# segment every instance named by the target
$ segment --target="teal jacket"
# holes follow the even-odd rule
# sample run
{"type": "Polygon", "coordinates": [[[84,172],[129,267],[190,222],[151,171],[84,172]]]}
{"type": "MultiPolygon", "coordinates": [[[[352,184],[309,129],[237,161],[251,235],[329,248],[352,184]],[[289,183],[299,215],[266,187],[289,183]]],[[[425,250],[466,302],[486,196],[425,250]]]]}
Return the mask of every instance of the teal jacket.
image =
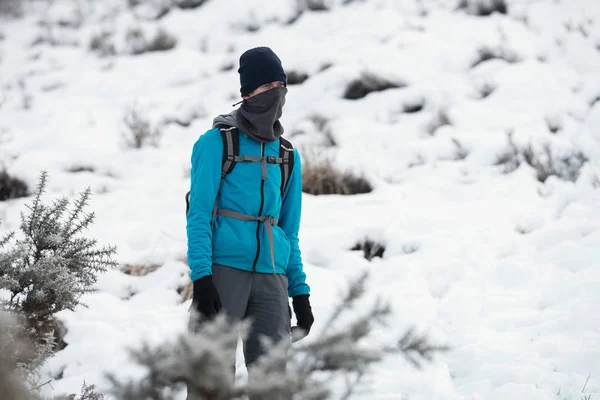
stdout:
{"type": "MultiPolygon", "coordinates": [[[[194,146],[191,159],[190,207],[187,216],[188,261],[191,271],[192,282],[211,273],[213,264],[221,265],[259,273],[274,273],[266,229],[263,223],[252,221],[244,221],[229,217],[217,216],[211,228],[214,203],[221,183],[218,207],[258,217],[262,200],[263,206],[261,215],[274,217],[279,220],[278,225],[273,227],[275,272],[279,274],[285,274],[288,279],[288,295],[292,297],[310,292],[303,268],[298,236],[301,216],[302,185],[301,162],[298,152],[294,148],[294,167],[283,196],[281,194],[281,168],[275,164],[267,164],[267,177],[261,194],[262,171],[260,163],[236,163],[232,172],[221,181],[223,143],[220,131],[215,127],[200,136],[194,146]]],[[[240,155],[261,156],[270,156],[279,157],[279,141],[261,144],[239,131],[240,155]]]]}

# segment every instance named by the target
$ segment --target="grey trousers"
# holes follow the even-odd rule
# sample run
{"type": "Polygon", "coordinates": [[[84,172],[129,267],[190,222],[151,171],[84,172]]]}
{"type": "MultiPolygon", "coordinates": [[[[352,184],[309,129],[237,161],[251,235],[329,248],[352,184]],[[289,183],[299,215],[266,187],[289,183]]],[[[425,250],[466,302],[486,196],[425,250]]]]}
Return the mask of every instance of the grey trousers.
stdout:
{"type": "MultiPolygon", "coordinates": [[[[266,352],[260,341],[261,336],[265,336],[278,343],[282,340],[290,340],[291,320],[288,297],[288,281],[285,275],[275,274],[255,273],[219,265],[213,265],[213,281],[220,297],[223,309],[232,320],[238,321],[250,318],[252,322],[248,337],[243,342],[243,349],[246,366],[250,366],[266,352]]],[[[232,368],[235,367],[235,354],[232,354],[232,368]]],[[[189,400],[195,398],[188,395],[189,400]]]]}

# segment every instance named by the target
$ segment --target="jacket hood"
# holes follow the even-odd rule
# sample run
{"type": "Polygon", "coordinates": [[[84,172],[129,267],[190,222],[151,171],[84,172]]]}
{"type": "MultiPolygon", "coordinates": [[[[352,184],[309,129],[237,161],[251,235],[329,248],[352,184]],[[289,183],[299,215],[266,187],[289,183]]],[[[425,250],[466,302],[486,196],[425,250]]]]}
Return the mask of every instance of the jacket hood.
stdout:
{"type": "Polygon", "coordinates": [[[213,128],[218,126],[216,125],[221,125],[232,126],[237,128],[240,129],[240,128],[237,124],[236,119],[237,121],[237,115],[238,109],[234,110],[228,114],[221,114],[214,118],[213,123],[213,128]]]}

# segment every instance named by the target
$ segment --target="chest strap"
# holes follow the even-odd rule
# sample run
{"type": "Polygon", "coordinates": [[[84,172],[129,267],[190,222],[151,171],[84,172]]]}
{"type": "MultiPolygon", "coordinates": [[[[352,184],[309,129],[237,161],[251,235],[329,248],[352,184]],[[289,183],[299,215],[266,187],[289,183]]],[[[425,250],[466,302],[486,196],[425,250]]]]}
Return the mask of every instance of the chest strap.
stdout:
{"type": "Polygon", "coordinates": [[[286,162],[283,158],[279,157],[267,156],[254,156],[244,155],[242,156],[234,156],[233,159],[236,162],[257,162],[261,164],[262,180],[267,180],[267,163],[276,164],[282,164],[286,162]]]}
{"type": "Polygon", "coordinates": [[[263,223],[267,232],[270,250],[270,254],[273,268],[273,272],[276,273],[274,257],[274,245],[273,226],[277,226],[279,220],[271,216],[261,216],[257,217],[250,215],[230,210],[224,209],[217,209],[216,214],[220,216],[228,217],[244,221],[257,221],[263,223]]]}

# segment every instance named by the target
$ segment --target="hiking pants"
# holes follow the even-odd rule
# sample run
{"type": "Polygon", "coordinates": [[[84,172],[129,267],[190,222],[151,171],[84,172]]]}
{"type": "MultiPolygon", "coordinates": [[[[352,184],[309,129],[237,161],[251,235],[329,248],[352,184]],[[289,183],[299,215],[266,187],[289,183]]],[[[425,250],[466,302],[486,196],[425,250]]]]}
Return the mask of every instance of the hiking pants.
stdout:
{"type": "MultiPolygon", "coordinates": [[[[220,297],[223,309],[233,321],[239,321],[243,319],[250,318],[252,322],[248,337],[243,342],[243,349],[246,366],[250,367],[265,351],[260,340],[263,335],[271,339],[276,343],[282,340],[290,340],[291,322],[291,316],[288,299],[288,281],[286,276],[281,274],[270,274],[245,271],[235,268],[217,265],[213,265],[213,281],[220,297]]],[[[231,356],[233,372],[235,366],[235,352],[231,356]]],[[[188,395],[188,400],[192,400],[195,398],[188,395]]]]}

